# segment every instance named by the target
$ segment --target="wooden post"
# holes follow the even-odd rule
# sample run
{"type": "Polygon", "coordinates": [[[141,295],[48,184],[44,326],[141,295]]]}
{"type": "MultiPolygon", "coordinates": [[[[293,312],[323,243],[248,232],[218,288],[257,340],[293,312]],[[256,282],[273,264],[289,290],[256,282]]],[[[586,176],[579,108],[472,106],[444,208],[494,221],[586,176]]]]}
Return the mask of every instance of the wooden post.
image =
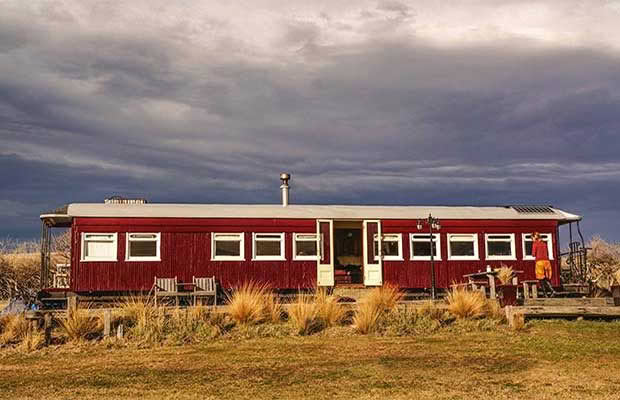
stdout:
{"type": "Polygon", "coordinates": [[[537,284],[535,283],[533,284],[532,285],[532,298],[538,298],[537,284]]]}
{"type": "Polygon", "coordinates": [[[44,325],[45,345],[48,346],[51,342],[52,322],[52,316],[49,312],[44,315],[44,325]]]}
{"type": "Polygon", "coordinates": [[[105,310],[104,313],[104,329],[103,334],[106,338],[110,336],[111,328],[111,311],[109,310],[105,310]]]}
{"type": "Polygon", "coordinates": [[[123,323],[119,324],[117,328],[117,332],[116,335],[117,339],[122,339],[124,335],[124,334],[123,323]]]}
{"type": "Polygon", "coordinates": [[[496,291],[495,276],[491,274],[489,275],[490,293],[490,297],[491,299],[495,299],[496,297],[496,291]]]}
{"type": "Polygon", "coordinates": [[[67,297],[67,310],[73,309],[77,309],[78,305],[78,301],[77,296],[74,295],[72,296],[67,297]]]}
{"type": "Polygon", "coordinates": [[[486,298],[486,287],[482,285],[481,284],[479,291],[480,289],[480,291],[485,298],[486,298]]]}
{"type": "Polygon", "coordinates": [[[524,299],[528,299],[529,297],[529,289],[528,284],[527,282],[523,282],[523,295],[524,299]]]}

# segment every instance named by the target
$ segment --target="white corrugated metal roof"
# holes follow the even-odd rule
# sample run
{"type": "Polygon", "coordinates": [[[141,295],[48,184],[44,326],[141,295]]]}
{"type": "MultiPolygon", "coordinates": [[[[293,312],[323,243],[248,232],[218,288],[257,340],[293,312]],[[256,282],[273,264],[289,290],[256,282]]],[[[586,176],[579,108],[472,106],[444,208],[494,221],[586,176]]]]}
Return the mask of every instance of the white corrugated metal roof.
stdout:
{"type": "Polygon", "coordinates": [[[245,204],[241,205],[223,204],[119,204],[75,203],[68,206],[67,214],[72,217],[108,217],[183,218],[302,218],[351,219],[415,219],[428,217],[429,213],[439,219],[532,219],[570,221],[581,220],[580,216],[572,214],[553,208],[550,213],[520,213],[511,207],[495,206],[376,206],[354,205],[290,205],[286,207],[271,204],[265,205],[245,204]]]}

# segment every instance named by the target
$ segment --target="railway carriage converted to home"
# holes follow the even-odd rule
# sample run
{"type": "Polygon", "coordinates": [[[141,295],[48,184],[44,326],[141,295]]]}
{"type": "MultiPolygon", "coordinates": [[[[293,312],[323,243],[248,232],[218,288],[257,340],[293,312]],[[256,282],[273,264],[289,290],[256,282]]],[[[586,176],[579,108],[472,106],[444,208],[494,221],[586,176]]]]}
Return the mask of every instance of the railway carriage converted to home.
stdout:
{"type": "Polygon", "coordinates": [[[149,291],[156,277],[176,277],[179,282],[192,282],[193,277],[214,277],[221,288],[231,288],[250,280],[264,282],[277,289],[294,289],[344,285],[371,286],[392,284],[404,289],[447,288],[453,282],[463,281],[463,275],[504,264],[525,272],[520,279],[534,279],[534,262],[531,256],[531,233],[538,230],[546,243],[554,272],[553,285],[559,286],[559,255],[558,234],[560,225],[581,220],[579,216],[548,206],[366,206],[336,205],[288,205],[288,178],[283,181],[283,205],[148,204],[143,201],[118,200],[99,204],[70,204],[63,209],[41,215],[42,225],[43,291],[64,290],[79,294],[101,294],[149,291]],[[49,259],[49,227],[71,228],[71,252],[70,277],[67,288],[54,288],[49,259]],[[434,222],[429,226],[429,214],[434,222]]]}

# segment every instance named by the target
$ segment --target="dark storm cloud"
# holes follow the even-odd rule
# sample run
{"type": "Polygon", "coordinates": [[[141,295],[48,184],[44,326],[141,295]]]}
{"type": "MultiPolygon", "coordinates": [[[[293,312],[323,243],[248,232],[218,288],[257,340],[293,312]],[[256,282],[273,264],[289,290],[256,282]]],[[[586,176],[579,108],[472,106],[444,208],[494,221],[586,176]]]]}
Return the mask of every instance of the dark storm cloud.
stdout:
{"type": "Polygon", "coordinates": [[[308,18],[282,13],[263,24],[261,10],[244,25],[218,13],[218,6],[178,18],[174,11],[157,13],[147,7],[127,6],[126,14],[104,4],[89,7],[23,6],[12,2],[0,16],[0,163],[3,173],[0,216],[8,220],[0,234],[35,234],[37,213],[67,202],[98,201],[111,194],[146,197],[153,201],[200,202],[278,202],[277,174],[284,169],[293,173],[293,201],[306,203],[473,204],[545,203],[586,215],[586,228],[618,239],[620,232],[611,221],[620,217],[615,201],[620,193],[620,142],[618,112],[620,108],[620,65],[616,48],[584,42],[570,47],[505,33],[492,40],[444,43],[424,30],[430,25],[424,10],[402,2],[384,1],[342,13],[340,9],[308,11],[308,18]],[[142,22],[130,25],[120,20],[137,12],[142,22]],[[597,222],[588,225],[588,214],[597,222]]]}

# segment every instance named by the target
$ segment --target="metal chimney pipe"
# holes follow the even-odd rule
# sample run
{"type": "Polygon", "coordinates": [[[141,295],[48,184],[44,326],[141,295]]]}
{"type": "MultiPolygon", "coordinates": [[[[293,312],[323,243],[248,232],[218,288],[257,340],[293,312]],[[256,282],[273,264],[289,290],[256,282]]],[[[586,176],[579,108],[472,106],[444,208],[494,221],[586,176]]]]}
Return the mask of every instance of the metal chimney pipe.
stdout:
{"type": "Polygon", "coordinates": [[[286,208],[289,204],[289,186],[288,182],[290,179],[291,175],[287,173],[281,173],[280,175],[281,183],[282,183],[280,187],[282,195],[282,206],[286,208]]]}

